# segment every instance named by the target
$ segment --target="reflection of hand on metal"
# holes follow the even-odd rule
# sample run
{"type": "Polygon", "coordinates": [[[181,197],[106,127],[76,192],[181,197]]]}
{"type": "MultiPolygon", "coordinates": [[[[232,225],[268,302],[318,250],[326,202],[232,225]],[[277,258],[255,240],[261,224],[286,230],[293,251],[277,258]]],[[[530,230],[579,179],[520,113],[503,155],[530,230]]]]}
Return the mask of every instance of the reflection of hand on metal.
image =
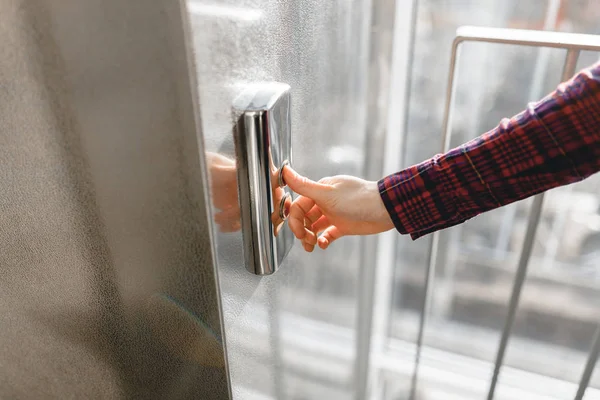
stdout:
{"type": "Polygon", "coordinates": [[[238,201],[237,182],[237,175],[235,161],[217,153],[207,152],[207,158],[208,170],[210,177],[213,205],[219,211],[215,216],[215,221],[219,226],[220,232],[235,232],[241,230],[240,215],[240,210],[238,201]]]}
{"type": "MultiPolygon", "coordinates": [[[[207,159],[212,195],[213,205],[218,211],[214,217],[220,231],[228,233],[240,231],[241,227],[240,207],[238,198],[237,179],[237,174],[235,161],[217,153],[207,152],[207,159]]],[[[273,211],[271,215],[271,221],[274,227],[275,235],[280,231],[284,221],[289,213],[292,202],[291,197],[287,196],[283,188],[279,186],[279,169],[271,164],[271,172],[273,211]]]]}

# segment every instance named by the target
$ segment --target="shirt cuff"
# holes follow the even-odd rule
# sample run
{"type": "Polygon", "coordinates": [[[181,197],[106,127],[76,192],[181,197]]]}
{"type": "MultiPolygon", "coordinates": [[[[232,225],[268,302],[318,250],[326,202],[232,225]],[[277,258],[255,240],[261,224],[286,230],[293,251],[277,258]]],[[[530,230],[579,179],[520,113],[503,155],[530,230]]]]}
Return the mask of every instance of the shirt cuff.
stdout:
{"type": "Polygon", "coordinates": [[[413,240],[435,231],[459,224],[475,216],[483,210],[496,205],[496,201],[485,186],[480,180],[466,153],[468,146],[462,146],[442,155],[437,155],[433,158],[381,179],[378,183],[381,198],[397,230],[402,234],[410,234],[413,240]]]}
{"type": "Polygon", "coordinates": [[[420,237],[432,230],[437,226],[460,218],[450,193],[441,173],[440,157],[439,155],[431,159],[384,178],[378,182],[379,190],[382,200],[397,230],[402,234],[410,234],[413,239],[420,237]]]}

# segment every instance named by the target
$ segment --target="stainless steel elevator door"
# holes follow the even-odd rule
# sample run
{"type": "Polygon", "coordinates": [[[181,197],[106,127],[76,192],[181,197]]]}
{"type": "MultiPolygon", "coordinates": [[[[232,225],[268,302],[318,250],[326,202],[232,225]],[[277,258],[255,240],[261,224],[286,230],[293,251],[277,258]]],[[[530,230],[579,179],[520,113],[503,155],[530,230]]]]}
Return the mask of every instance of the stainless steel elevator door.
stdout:
{"type": "Polygon", "coordinates": [[[0,397],[10,399],[118,398],[229,399],[220,334],[219,302],[204,197],[201,156],[197,136],[185,44],[182,13],[178,2],[160,2],[105,0],[52,2],[43,0],[0,2],[0,397]]]}

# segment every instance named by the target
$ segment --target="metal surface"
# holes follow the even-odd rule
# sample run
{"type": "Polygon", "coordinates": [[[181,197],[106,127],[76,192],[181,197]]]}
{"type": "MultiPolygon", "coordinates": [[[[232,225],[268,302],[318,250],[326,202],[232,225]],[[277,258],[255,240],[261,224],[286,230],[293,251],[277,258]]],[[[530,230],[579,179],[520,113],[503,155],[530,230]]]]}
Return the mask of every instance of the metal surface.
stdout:
{"type": "MultiPolygon", "coordinates": [[[[574,74],[579,53],[584,50],[595,51],[600,51],[600,37],[596,35],[591,35],[529,30],[508,29],[465,26],[458,28],[452,47],[445,102],[444,116],[442,127],[442,153],[448,152],[451,136],[453,101],[455,90],[456,65],[460,52],[460,45],[465,42],[477,42],[507,44],[526,46],[559,48],[568,50],[562,76],[563,81],[568,79],[574,74]]],[[[527,268],[527,264],[530,256],[543,202],[543,195],[538,195],[534,200],[527,228],[526,237],[520,257],[509,306],[509,310],[501,338],[488,394],[488,400],[493,398],[499,374],[518,303],[527,268]]],[[[425,294],[421,309],[417,344],[416,363],[412,386],[411,398],[414,398],[417,388],[418,374],[423,343],[424,332],[432,299],[435,271],[439,248],[440,232],[435,232],[430,243],[425,284],[425,294]]]]}
{"type": "Polygon", "coordinates": [[[234,102],[234,112],[238,119],[235,139],[237,159],[237,171],[239,194],[239,206],[243,236],[245,264],[248,271],[257,275],[269,275],[275,273],[289,252],[294,242],[294,237],[290,229],[284,227],[291,201],[288,188],[282,187],[282,172],[284,165],[292,160],[291,141],[290,86],[273,82],[253,85],[247,88],[234,102]]]}
{"type": "Polygon", "coordinates": [[[544,47],[574,50],[585,51],[597,51],[600,47],[600,37],[597,35],[544,31],[480,27],[468,26],[457,28],[455,43],[468,42],[478,42],[508,44],[523,46],[544,47]]]}
{"type": "Polygon", "coordinates": [[[493,399],[508,342],[514,322],[522,290],[526,277],[527,269],[533,246],[538,225],[540,220],[543,203],[544,195],[541,194],[534,197],[527,225],[525,237],[519,259],[508,306],[508,310],[503,330],[501,336],[495,361],[494,368],[487,397],[488,400],[493,399]]]}
{"type": "Polygon", "coordinates": [[[589,354],[586,364],[584,368],[574,400],[583,400],[587,389],[589,385],[591,378],[600,355],[600,323],[597,329],[595,335],[589,354]]]}
{"type": "Polygon", "coordinates": [[[220,400],[229,398],[217,283],[206,195],[206,180],[203,145],[199,140],[194,75],[188,63],[188,48],[179,1],[139,1],[101,0],[59,2],[39,0],[0,2],[0,122],[0,337],[0,398],[14,399],[47,398],[174,399],[196,398],[220,400]]]}
{"type": "Polygon", "coordinates": [[[289,216],[289,204],[291,204],[291,194],[289,193],[285,193],[281,199],[279,203],[279,216],[282,221],[286,221],[289,216]]]}
{"type": "Polygon", "coordinates": [[[285,187],[286,185],[286,183],[283,174],[284,170],[286,166],[290,165],[290,164],[289,160],[286,159],[282,164],[279,170],[278,175],[278,183],[279,187],[285,187]]]}

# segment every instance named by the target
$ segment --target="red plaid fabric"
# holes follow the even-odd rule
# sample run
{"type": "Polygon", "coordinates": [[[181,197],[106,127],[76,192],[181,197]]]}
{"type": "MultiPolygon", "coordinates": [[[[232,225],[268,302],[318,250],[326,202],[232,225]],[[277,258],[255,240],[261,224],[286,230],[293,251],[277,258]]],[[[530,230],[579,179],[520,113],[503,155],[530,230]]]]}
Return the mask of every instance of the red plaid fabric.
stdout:
{"type": "Polygon", "coordinates": [[[415,239],[434,231],[456,225],[484,212],[528,197],[555,187],[577,182],[600,170],[600,63],[582,71],[570,80],[559,85],[555,91],[540,101],[529,105],[527,109],[510,119],[505,119],[494,129],[444,154],[439,154],[428,160],[382,179],[378,183],[381,197],[398,231],[415,239]]]}

